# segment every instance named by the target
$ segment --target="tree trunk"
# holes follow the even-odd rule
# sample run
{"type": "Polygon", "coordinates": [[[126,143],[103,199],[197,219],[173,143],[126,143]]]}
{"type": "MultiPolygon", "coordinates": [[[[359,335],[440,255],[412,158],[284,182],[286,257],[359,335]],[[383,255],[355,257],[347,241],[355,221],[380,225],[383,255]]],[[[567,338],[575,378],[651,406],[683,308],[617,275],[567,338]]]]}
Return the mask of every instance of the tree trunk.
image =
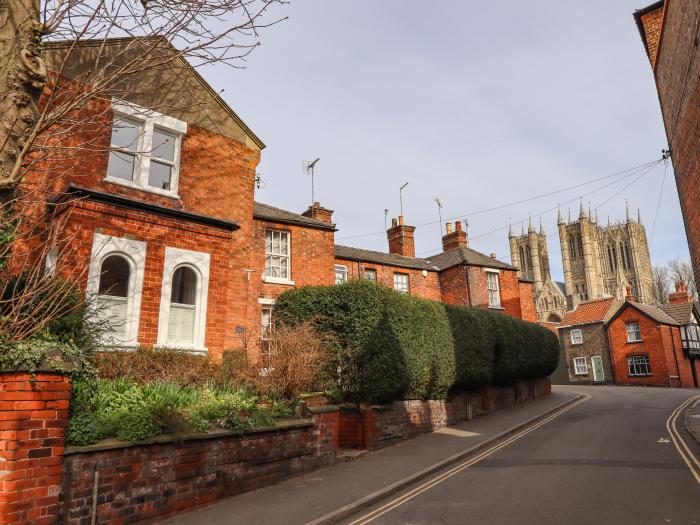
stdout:
{"type": "Polygon", "coordinates": [[[41,56],[42,27],[39,18],[39,0],[0,0],[0,203],[7,202],[15,192],[23,176],[21,165],[27,152],[25,146],[38,117],[38,103],[41,92],[47,80],[46,68],[41,56]]]}

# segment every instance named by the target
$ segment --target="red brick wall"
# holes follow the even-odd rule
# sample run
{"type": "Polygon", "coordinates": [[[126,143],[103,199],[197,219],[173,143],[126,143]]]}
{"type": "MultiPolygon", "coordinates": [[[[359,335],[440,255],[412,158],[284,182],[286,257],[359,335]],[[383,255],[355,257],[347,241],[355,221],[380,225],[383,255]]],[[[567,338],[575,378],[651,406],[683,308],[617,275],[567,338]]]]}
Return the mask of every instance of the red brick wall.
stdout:
{"type": "MultiPolygon", "coordinates": [[[[677,386],[677,381],[672,381],[670,375],[678,375],[675,364],[674,353],[670,333],[671,327],[659,324],[628,305],[608,326],[608,335],[616,383],[621,384],[664,386],[677,386]],[[627,357],[631,355],[649,355],[652,375],[641,377],[628,376],[627,357]],[[627,343],[626,326],[627,322],[639,322],[642,342],[627,343]]],[[[673,339],[678,350],[680,346],[680,336],[677,327],[673,327],[673,339]]],[[[692,377],[689,382],[692,386],[692,377]]]]}
{"type": "Polygon", "coordinates": [[[642,16],[641,21],[644,29],[650,61],[652,65],[655,63],[661,32],[663,17],[663,6],[642,16]]]}
{"type": "MultiPolygon", "coordinates": [[[[157,343],[165,248],[170,247],[210,253],[209,289],[205,341],[210,356],[216,360],[220,359],[222,352],[236,343],[234,326],[243,317],[241,309],[244,303],[231,297],[233,279],[237,274],[230,271],[235,262],[235,255],[231,253],[232,236],[238,233],[157,216],[151,214],[87,200],[80,200],[65,210],[69,214],[64,235],[70,242],[67,250],[59,261],[59,271],[68,275],[73,268],[88,268],[95,233],[144,241],[147,245],[138,339],[140,344],[149,346],[157,343]]],[[[87,271],[83,271],[79,281],[84,288],[87,281],[87,271]]]]}
{"type": "Polygon", "coordinates": [[[338,445],[338,411],[336,407],[312,414],[312,423],[301,422],[293,427],[247,434],[241,437],[233,436],[188,440],[181,443],[169,442],[99,450],[93,447],[76,447],[67,451],[62,482],[63,489],[61,523],[68,525],[82,525],[90,522],[94,476],[98,471],[97,525],[116,525],[144,520],[155,520],[232,495],[266,486],[335,461],[338,445]]]}
{"type": "Polygon", "coordinates": [[[376,271],[377,279],[378,283],[388,287],[393,288],[394,284],[393,277],[394,273],[403,273],[409,275],[409,286],[410,294],[419,297],[439,301],[441,300],[439,276],[437,272],[429,271],[424,277],[421,270],[417,270],[365,262],[354,261],[336,258],[334,263],[348,267],[348,279],[354,279],[361,278],[365,269],[372,269],[376,271]]]}
{"type": "MultiPolygon", "coordinates": [[[[521,318],[526,321],[537,322],[537,315],[535,307],[533,287],[533,283],[519,281],[518,288],[519,286],[519,294],[521,314],[521,318]]],[[[556,328],[552,331],[556,332],[556,328]]]]}
{"type": "Polygon", "coordinates": [[[33,376],[21,372],[0,374],[0,489],[0,524],[46,525],[57,523],[63,454],[71,385],[66,377],[51,373],[38,373],[33,376]]]}
{"type": "MultiPolygon", "coordinates": [[[[673,151],[672,160],[696,280],[700,279],[700,194],[697,190],[697,182],[700,178],[700,96],[700,49],[696,42],[696,22],[700,16],[700,3],[695,0],[667,0],[663,18],[663,28],[656,58],[655,77],[668,141],[673,151]]],[[[649,24],[652,42],[658,32],[658,14],[647,16],[657,22],[649,24]]]]}

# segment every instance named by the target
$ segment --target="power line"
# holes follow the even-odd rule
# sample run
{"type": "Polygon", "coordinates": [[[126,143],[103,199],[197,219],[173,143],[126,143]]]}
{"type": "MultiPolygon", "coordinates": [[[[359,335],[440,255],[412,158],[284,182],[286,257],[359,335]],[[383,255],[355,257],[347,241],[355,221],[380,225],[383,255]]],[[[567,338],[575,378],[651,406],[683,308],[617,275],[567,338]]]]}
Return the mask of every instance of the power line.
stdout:
{"type": "MultiPolygon", "coordinates": [[[[568,191],[604,180],[622,175],[626,175],[621,180],[633,175],[638,171],[643,170],[661,161],[655,160],[621,171],[564,188],[523,199],[465,214],[460,214],[444,219],[447,221],[478,215],[510,207],[568,191]]],[[[345,240],[385,234],[385,231],[379,231],[337,238],[337,240],[345,240]]],[[[442,221],[432,221],[415,225],[416,228],[437,224],[442,221]]]]}
{"type": "Polygon", "coordinates": [[[664,163],[664,173],[658,199],[657,206],[654,217],[650,242],[653,241],[658,216],[661,204],[664,186],[667,173],[668,162],[667,159],[664,163]]]}

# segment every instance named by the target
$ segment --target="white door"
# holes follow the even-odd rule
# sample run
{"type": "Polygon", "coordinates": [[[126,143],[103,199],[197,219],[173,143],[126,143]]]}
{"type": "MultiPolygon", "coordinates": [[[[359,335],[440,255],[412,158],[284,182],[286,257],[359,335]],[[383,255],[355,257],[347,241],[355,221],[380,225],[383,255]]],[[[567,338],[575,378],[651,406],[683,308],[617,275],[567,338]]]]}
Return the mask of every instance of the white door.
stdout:
{"type": "Polygon", "coordinates": [[[603,382],[605,381],[603,365],[601,356],[592,356],[591,360],[593,372],[593,377],[595,382],[603,382]]]}

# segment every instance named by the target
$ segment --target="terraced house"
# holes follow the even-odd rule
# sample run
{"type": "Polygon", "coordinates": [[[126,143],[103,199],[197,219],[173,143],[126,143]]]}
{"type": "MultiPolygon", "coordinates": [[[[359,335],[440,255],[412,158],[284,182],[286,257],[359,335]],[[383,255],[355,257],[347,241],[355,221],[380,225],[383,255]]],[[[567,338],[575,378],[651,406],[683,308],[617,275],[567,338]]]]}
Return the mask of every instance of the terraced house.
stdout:
{"type": "MultiPolygon", "coordinates": [[[[51,249],[45,254],[47,270],[77,278],[97,309],[96,315],[111,322],[103,344],[124,349],[140,346],[176,348],[221,359],[223,351],[246,344],[256,354],[272,328],[275,299],[290,287],[339,284],[354,278],[368,279],[418,297],[492,309],[520,318],[535,321],[531,282],[518,278],[516,268],[472,249],[459,222],[443,236],[443,251],[428,258],[415,258],[413,230],[399,217],[388,231],[388,254],[334,244],[333,211],[316,204],[299,214],[255,201],[256,170],[264,143],[184,60],[178,70],[153,68],[140,72],[139,80],[168,89],[132,90],[91,104],[89,119],[96,125],[70,131],[71,155],[36,166],[23,183],[25,191],[41,191],[50,196],[47,208],[36,208],[51,249]]],[[[50,68],[65,62],[61,80],[71,84],[90,81],[88,64],[140,48],[135,39],[115,39],[102,43],[83,42],[68,54],[71,43],[52,44],[47,53],[50,68]]]]}

